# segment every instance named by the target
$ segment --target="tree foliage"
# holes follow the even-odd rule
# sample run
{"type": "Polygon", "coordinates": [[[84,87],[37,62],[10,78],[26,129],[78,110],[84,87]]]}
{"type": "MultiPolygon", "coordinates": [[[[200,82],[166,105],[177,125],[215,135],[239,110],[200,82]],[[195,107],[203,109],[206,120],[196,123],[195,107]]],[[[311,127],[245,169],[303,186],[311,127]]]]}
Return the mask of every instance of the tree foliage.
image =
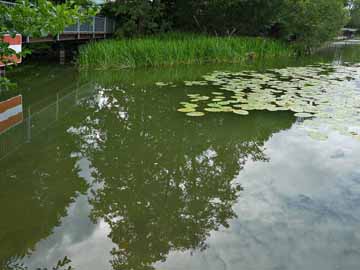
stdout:
{"type": "Polygon", "coordinates": [[[176,26],[181,29],[185,29],[190,27],[213,34],[235,34],[258,35],[266,34],[275,21],[280,11],[282,0],[232,0],[228,1],[222,0],[205,1],[187,0],[181,1],[177,0],[173,0],[174,14],[174,22],[176,26]]]}
{"type": "MultiPolygon", "coordinates": [[[[58,4],[45,0],[38,0],[34,1],[24,0],[19,0],[13,5],[6,5],[0,4],[0,59],[2,62],[6,62],[7,57],[15,54],[15,51],[9,48],[8,44],[1,41],[4,34],[9,34],[13,35],[19,33],[25,36],[38,37],[58,34],[63,31],[65,27],[76,23],[77,20],[84,21],[91,15],[96,15],[97,9],[93,5],[89,5],[89,2],[80,2],[68,1],[58,4]]],[[[5,78],[0,78],[0,85],[3,88],[10,85],[9,81],[5,78]]],[[[24,56],[30,52],[26,50],[19,56],[24,56]]]]}
{"type": "Polygon", "coordinates": [[[307,51],[310,51],[313,47],[318,47],[323,43],[329,40],[337,35],[342,27],[347,23],[348,14],[344,6],[344,0],[287,0],[284,6],[281,17],[279,21],[284,31],[284,38],[291,40],[297,41],[297,44],[307,51]]]}
{"type": "Polygon", "coordinates": [[[335,36],[343,25],[347,22],[348,13],[345,7],[350,2],[341,0],[215,0],[125,0],[118,0],[114,2],[108,2],[106,11],[118,18],[119,33],[131,36],[150,34],[165,31],[172,25],[172,30],[199,32],[215,35],[232,35],[269,36],[297,42],[306,49],[317,46],[335,36]]]}
{"type": "Polygon", "coordinates": [[[357,28],[360,28],[360,0],[349,0],[348,5],[350,16],[349,26],[357,28]]]}
{"type": "Polygon", "coordinates": [[[12,6],[0,5],[0,32],[5,33],[20,33],[26,36],[39,37],[62,32],[66,26],[74,24],[78,19],[85,20],[89,15],[97,13],[95,8],[91,7],[83,10],[82,6],[76,4],[76,2],[70,1],[60,4],[55,4],[46,0],[38,0],[35,2],[27,0],[18,0],[16,5],[12,6]]]}
{"type": "Polygon", "coordinates": [[[165,17],[165,5],[159,0],[147,1],[149,0],[117,0],[114,2],[108,2],[104,9],[105,13],[115,16],[118,20],[118,28],[117,35],[128,37],[130,36],[145,35],[163,32],[169,29],[170,20],[165,17]]]}

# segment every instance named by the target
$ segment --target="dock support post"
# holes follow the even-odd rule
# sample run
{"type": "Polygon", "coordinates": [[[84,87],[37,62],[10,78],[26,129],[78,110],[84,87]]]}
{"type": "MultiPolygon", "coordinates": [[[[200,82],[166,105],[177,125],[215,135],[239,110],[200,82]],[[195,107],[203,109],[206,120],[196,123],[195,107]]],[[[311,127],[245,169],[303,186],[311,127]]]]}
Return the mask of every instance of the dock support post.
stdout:
{"type": "Polygon", "coordinates": [[[5,77],[5,67],[0,67],[0,77],[5,77]]]}
{"type": "Polygon", "coordinates": [[[59,50],[59,62],[62,66],[63,65],[65,64],[66,56],[66,52],[64,47],[62,45],[59,50]]]}
{"type": "MultiPolygon", "coordinates": [[[[0,78],[5,77],[5,67],[0,67],[0,78]]],[[[0,93],[2,89],[1,86],[0,84],[0,86],[0,93]]]]}

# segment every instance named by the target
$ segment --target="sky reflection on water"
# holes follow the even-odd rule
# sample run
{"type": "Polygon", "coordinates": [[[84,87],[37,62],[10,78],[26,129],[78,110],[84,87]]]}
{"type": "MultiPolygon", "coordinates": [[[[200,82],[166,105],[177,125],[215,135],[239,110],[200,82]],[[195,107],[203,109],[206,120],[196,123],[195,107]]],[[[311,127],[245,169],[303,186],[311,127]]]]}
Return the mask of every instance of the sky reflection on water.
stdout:
{"type": "Polygon", "coordinates": [[[213,233],[208,240],[209,248],[204,252],[196,252],[191,256],[186,252],[174,252],[163,265],[159,265],[159,269],[354,269],[358,269],[360,264],[360,211],[358,207],[360,200],[360,143],[355,140],[335,133],[324,143],[308,138],[305,133],[295,125],[292,129],[275,134],[265,145],[269,162],[247,162],[237,179],[243,186],[245,190],[234,208],[238,217],[230,223],[230,228],[213,233]]]}
{"type": "MultiPolygon", "coordinates": [[[[65,102],[72,105],[64,108],[60,102],[60,112],[66,112],[56,123],[42,128],[41,118],[33,123],[34,137],[0,162],[3,173],[0,177],[0,269],[18,269],[13,265],[22,263],[31,270],[41,267],[53,267],[61,258],[68,257],[76,270],[120,269],[125,270],[235,269],[304,270],[360,269],[360,140],[331,131],[325,141],[313,140],[301,126],[301,121],[288,112],[253,112],[248,116],[225,114],[211,114],[199,119],[189,118],[176,111],[182,98],[193,90],[178,85],[186,79],[198,79],[207,72],[195,68],[193,73],[186,68],[184,73],[168,74],[159,73],[141,77],[138,73],[120,78],[116,72],[95,78],[85,95],[80,98],[77,91],[66,97],[65,102]],[[156,81],[165,81],[156,76],[170,76],[178,88],[162,89],[154,86],[156,81]]],[[[52,104],[50,110],[43,110],[47,116],[56,111],[52,104]]],[[[215,89],[206,87],[201,90],[209,93],[215,89]]]]}

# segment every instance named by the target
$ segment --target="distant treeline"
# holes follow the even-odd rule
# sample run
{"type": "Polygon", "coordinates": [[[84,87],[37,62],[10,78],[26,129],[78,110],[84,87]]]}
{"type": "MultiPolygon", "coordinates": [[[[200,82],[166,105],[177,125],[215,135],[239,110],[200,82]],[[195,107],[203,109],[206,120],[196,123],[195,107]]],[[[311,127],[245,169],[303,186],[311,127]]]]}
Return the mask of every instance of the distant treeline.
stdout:
{"type": "Polygon", "coordinates": [[[148,35],[171,31],[182,31],[199,32],[218,36],[231,35],[264,36],[269,36],[293,42],[306,49],[315,47],[337,35],[341,27],[348,23],[353,7],[358,6],[357,0],[117,0],[113,2],[108,2],[102,11],[117,18],[118,23],[117,36],[128,37],[148,35]]]}

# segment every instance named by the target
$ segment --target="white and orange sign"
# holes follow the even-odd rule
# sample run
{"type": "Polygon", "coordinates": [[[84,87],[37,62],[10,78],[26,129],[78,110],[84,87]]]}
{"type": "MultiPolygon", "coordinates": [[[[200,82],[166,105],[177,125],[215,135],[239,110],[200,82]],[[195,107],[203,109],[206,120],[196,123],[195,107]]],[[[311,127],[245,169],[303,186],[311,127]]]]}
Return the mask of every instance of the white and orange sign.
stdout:
{"type": "MultiPolygon", "coordinates": [[[[15,38],[10,35],[6,34],[2,37],[2,41],[9,44],[9,48],[13,49],[16,53],[20,53],[22,50],[22,37],[20,34],[16,34],[15,38]]],[[[6,58],[7,65],[10,65],[14,63],[21,63],[22,59],[14,54],[15,55],[6,58]]],[[[6,66],[5,65],[5,64],[0,61],[0,67],[6,66]]]]}
{"type": "Polygon", "coordinates": [[[18,124],[22,122],[23,120],[23,115],[22,96],[18,95],[0,103],[0,133],[1,133],[18,124]]]}

